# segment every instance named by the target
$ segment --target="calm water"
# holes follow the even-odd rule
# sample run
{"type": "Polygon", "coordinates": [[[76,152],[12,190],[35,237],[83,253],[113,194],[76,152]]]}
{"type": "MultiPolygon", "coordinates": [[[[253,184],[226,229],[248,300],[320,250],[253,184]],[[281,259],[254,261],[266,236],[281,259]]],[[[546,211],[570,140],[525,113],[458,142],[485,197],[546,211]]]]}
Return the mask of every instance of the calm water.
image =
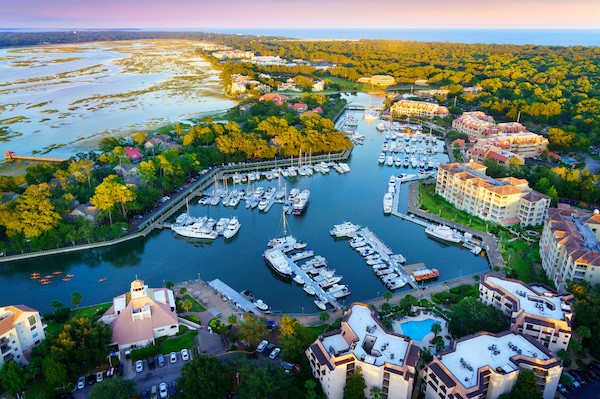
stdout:
{"type": "MultiPolygon", "coordinates": [[[[148,237],[109,248],[0,265],[0,284],[3,288],[0,303],[24,303],[36,308],[48,310],[50,301],[56,298],[68,304],[73,290],[83,292],[83,305],[106,301],[128,289],[130,281],[137,276],[152,286],[162,286],[165,280],[178,281],[201,278],[206,281],[219,278],[237,290],[248,289],[275,309],[285,312],[317,312],[312,300],[296,283],[280,280],[260,258],[269,239],[282,234],[280,205],[275,205],[267,215],[256,210],[246,210],[243,203],[236,209],[190,205],[192,215],[208,215],[214,218],[237,215],[243,227],[235,238],[228,242],[220,238],[208,245],[179,237],[169,230],[156,231],[148,237]],[[44,287],[28,277],[32,271],[49,274],[56,269],[76,275],[70,282],[56,281],[44,287]],[[106,276],[108,280],[102,284],[95,281],[106,276]]],[[[487,261],[455,246],[448,246],[426,237],[424,228],[392,216],[384,216],[382,212],[382,198],[390,175],[413,171],[379,166],[377,160],[385,137],[376,131],[374,123],[365,124],[360,113],[355,113],[360,125],[358,131],[366,136],[365,145],[356,147],[349,161],[352,172],[341,176],[331,169],[331,174],[300,178],[293,185],[287,180],[287,187],[308,188],[311,192],[309,206],[301,217],[288,216],[291,232],[319,254],[327,258],[331,269],[344,276],[342,283],[347,284],[352,292],[345,302],[370,299],[382,294],[387,290],[361,257],[351,248],[346,240],[334,240],[328,232],[334,224],[350,221],[369,227],[396,253],[404,254],[408,264],[422,262],[441,271],[441,281],[488,269],[487,261]]],[[[352,102],[369,103],[369,95],[351,96],[352,102]]],[[[403,200],[405,203],[408,189],[404,186],[403,200]]],[[[440,154],[440,159],[447,162],[447,155],[440,154]]],[[[265,182],[260,185],[277,185],[265,182]]]]}
{"type": "Polygon", "coordinates": [[[396,40],[430,42],[477,43],[494,44],[509,44],[522,45],[527,44],[565,46],[600,46],[600,30],[575,30],[527,29],[224,29],[216,31],[219,33],[242,34],[272,36],[282,36],[296,38],[321,39],[355,39],[396,40]]]}
{"type": "Polygon", "coordinates": [[[418,321],[410,321],[401,323],[402,334],[409,337],[414,340],[422,341],[424,336],[425,336],[431,332],[431,327],[435,324],[441,324],[440,322],[430,318],[418,321]]]}

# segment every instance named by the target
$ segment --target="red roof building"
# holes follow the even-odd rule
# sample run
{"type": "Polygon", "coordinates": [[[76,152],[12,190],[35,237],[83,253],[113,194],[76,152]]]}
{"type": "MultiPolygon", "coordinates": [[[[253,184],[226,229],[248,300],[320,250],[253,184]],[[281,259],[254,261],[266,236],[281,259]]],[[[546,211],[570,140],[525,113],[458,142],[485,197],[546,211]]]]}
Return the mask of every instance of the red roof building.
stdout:
{"type": "Polygon", "coordinates": [[[465,142],[464,139],[455,139],[451,144],[452,147],[454,147],[458,144],[459,147],[463,147],[465,146],[465,142]]]}
{"type": "Polygon", "coordinates": [[[139,161],[144,157],[143,153],[142,155],[139,148],[128,146],[124,148],[127,157],[131,160],[135,162],[139,161]]]}
{"type": "Polygon", "coordinates": [[[292,108],[300,113],[307,111],[308,107],[306,104],[302,103],[297,103],[292,105],[292,108]]]}
{"type": "Polygon", "coordinates": [[[287,99],[283,95],[275,93],[268,93],[263,95],[259,98],[259,101],[272,101],[276,104],[275,105],[279,106],[285,103],[287,99]]]}

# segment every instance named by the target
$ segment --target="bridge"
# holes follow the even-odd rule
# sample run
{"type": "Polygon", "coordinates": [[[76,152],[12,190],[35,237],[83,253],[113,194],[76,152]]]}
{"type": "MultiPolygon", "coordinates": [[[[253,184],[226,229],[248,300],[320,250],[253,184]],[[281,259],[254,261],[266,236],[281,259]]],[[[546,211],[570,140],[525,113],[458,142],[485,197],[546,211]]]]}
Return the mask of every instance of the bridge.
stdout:
{"type": "Polygon", "coordinates": [[[31,156],[17,155],[11,151],[6,151],[4,154],[5,161],[10,162],[14,160],[20,160],[38,162],[60,163],[68,160],[69,159],[63,158],[42,157],[40,156],[31,156]]]}

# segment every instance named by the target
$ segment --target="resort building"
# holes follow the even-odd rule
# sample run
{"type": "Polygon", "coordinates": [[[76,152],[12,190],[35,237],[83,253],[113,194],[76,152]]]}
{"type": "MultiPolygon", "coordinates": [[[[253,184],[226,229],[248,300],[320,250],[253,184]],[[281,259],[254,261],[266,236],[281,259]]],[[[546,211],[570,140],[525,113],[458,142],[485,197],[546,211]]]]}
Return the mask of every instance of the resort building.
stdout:
{"type": "Polygon", "coordinates": [[[465,94],[478,94],[482,92],[483,90],[484,89],[480,86],[473,86],[469,87],[465,87],[461,90],[465,94]]]}
{"type": "Polygon", "coordinates": [[[100,320],[111,327],[113,335],[113,344],[117,344],[120,350],[136,347],[144,347],[155,344],[155,339],[165,336],[174,336],[179,330],[179,323],[176,312],[176,306],[173,291],[165,288],[150,289],[142,280],[136,279],[131,284],[130,291],[113,299],[113,304],[104,314],[100,320]]]}
{"type": "Polygon", "coordinates": [[[486,135],[498,133],[493,117],[486,115],[484,112],[478,111],[466,112],[459,117],[454,119],[452,123],[452,128],[457,131],[468,135],[470,139],[485,137],[486,135]]]}
{"type": "Polygon", "coordinates": [[[390,109],[392,116],[396,117],[411,116],[415,116],[425,118],[444,117],[450,114],[449,113],[448,109],[444,106],[432,103],[420,101],[406,100],[403,99],[398,101],[391,106],[390,109]]]}
{"type": "Polygon", "coordinates": [[[222,51],[218,51],[211,53],[214,57],[220,60],[227,59],[250,59],[254,58],[254,53],[250,51],[232,50],[224,50],[222,51]]]}
{"type": "Polygon", "coordinates": [[[395,81],[394,77],[387,75],[373,75],[370,80],[370,83],[375,86],[387,87],[388,86],[392,85],[396,82],[395,81]]]}
{"type": "Polygon", "coordinates": [[[30,353],[32,349],[45,339],[45,330],[46,326],[42,321],[38,311],[24,305],[0,306],[0,369],[4,363],[13,360],[22,366],[27,364],[30,353]]]}
{"type": "Polygon", "coordinates": [[[529,188],[527,180],[510,177],[498,179],[491,178],[485,174],[487,167],[476,162],[452,163],[439,166],[435,192],[458,208],[480,218],[505,225],[520,223],[521,226],[540,225],[545,221],[550,204],[550,198],[529,188]]]}
{"type": "Polygon", "coordinates": [[[381,389],[383,398],[396,398],[400,399],[411,398],[416,367],[419,356],[419,349],[409,338],[387,331],[381,324],[371,309],[366,304],[354,303],[346,313],[340,329],[320,336],[305,352],[309,360],[314,378],[318,379],[327,398],[342,398],[347,377],[360,367],[366,385],[365,396],[369,395],[370,389],[374,387],[381,389]]]}
{"type": "Polygon", "coordinates": [[[505,123],[498,123],[497,126],[501,133],[514,133],[527,132],[527,130],[525,126],[517,122],[507,122],[505,123]]]}
{"type": "Polygon", "coordinates": [[[538,156],[547,149],[549,144],[548,139],[540,135],[525,131],[527,132],[505,133],[497,134],[478,140],[477,144],[497,147],[515,154],[523,158],[529,158],[538,156]]]}
{"type": "Polygon", "coordinates": [[[566,209],[551,209],[548,214],[548,219],[545,224],[540,241],[540,253],[543,269],[559,290],[565,290],[568,281],[581,282],[586,281],[593,285],[600,283],[600,214],[597,210],[590,212],[572,208],[566,209]]]}
{"type": "Polygon", "coordinates": [[[559,294],[543,284],[536,283],[528,285],[520,281],[489,274],[484,276],[479,285],[480,300],[484,303],[500,310],[511,319],[511,331],[525,335],[531,336],[555,354],[562,349],[567,349],[572,334],[571,331],[572,311],[570,303],[574,298],[572,294],[559,294]]]}
{"type": "Polygon", "coordinates": [[[495,146],[483,145],[477,144],[467,150],[467,156],[469,161],[484,163],[488,159],[493,159],[497,161],[499,165],[507,167],[513,162],[517,164],[524,164],[524,158],[514,153],[495,146]]]}
{"type": "Polygon", "coordinates": [[[480,332],[452,342],[449,349],[435,355],[433,360],[420,372],[423,379],[422,387],[426,399],[497,399],[500,395],[510,393],[516,382],[520,371],[526,369],[533,371],[536,382],[542,393],[544,399],[553,399],[562,371],[561,363],[551,355],[549,350],[531,337],[507,331],[499,334],[480,332]]]}
{"type": "Polygon", "coordinates": [[[445,97],[449,94],[450,91],[446,89],[432,89],[430,90],[417,90],[416,93],[419,98],[424,99],[432,99],[440,96],[445,97]]]}
{"type": "Polygon", "coordinates": [[[283,105],[286,101],[286,99],[283,95],[275,93],[269,93],[262,95],[259,99],[259,101],[272,101],[278,106],[283,105]]]}
{"type": "Polygon", "coordinates": [[[312,86],[312,91],[315,92],[320,92],[324,90],[324,87],[325,83],[323,80],[315,82],[312,86]]]}

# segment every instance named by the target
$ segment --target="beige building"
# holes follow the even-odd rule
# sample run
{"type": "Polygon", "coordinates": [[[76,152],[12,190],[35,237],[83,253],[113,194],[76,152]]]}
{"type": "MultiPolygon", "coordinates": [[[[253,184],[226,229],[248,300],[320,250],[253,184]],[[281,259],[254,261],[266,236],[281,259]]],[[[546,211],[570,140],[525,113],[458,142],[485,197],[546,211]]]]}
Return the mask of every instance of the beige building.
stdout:
{"type": "Polygon", "coordinates": [[[478,111],[466,112],[459,117],[454,119],[452,123],[452,128],[457,131],[468,135],[470,139],[475,139],[485,137],[486,135],[499,133],[493,117],[486,115],[484,112],[478,111]]]}
{"type": "Polygon", "coordinates": [[[113,299],[113,306],[107,310],[100,320],[111,327],[113,334],[113,344],[117,344],[120,350],[136,347],[143,347],[155,344],[155,338],[175,335],[179,330],[179,324],[176,312],[176,306],[173,291],[165,288],[150,289],[142,280],[136,279],[131,284],[130,291],[113,299]]]}
{"type": "Polygon", "coordinates": [[[511,166],[511,162],[514,162],[518,164],[524,164],[524,158],[516,154],[498,147],[485,145],[480,145],[478,144],[469,148],[466,153],[468,160],[480,163],[484,163],[488,159],[492,159],[497,160],[498,164],[506,167],[511,166]]]}
{"type": "Polygon", "coordinates": [[[547,149],[549,144],[548,139],[543,136],[529,132],[518,132],[514,133],[509,133],[497,134],[478,140],[477,145],[485,145],[494,146],[513,153],[523,158],[529,158],[537,156],[547,149]]]}
{"type": "Polygon", "coordinates": [[[560,363],[545,347],[531,337],[508,331],[497,334],[482,332],[468,336],[452,342],[449,349],[435,355],[434,359],[420,372],[423,379],[422,387],[426,399],[497,399],[500,395],[510,393],[516,382],[520,371],[524,369],[532,370],[544,399],[554,398],[562,370],[560,363]]]}
{"type": "Polygon", "coordinates": [[[444,106],[432,103],[420,101],[406,100],[403,99],[398,101],[391,106],[390,109],[392,116],[396,117],[409,116],[415,116],[425,118],[444,117],[450,114],[449,113],[448,109],[444,106]]]}
{"type": "Polygon", "coordinates": [[[540,241],[540,254],[543,268],[548,276],[555,284],[559,290],[565,290],[568,281],[581,282],[586,281],[593,285],[600,283],[600,215],[598,211],[590,212],[572,208],[566,209],[550,209],[546,223],[544,227],[540,241]]]}
{"type": "Polygon", "coordinates": [[[530,189],[526,180],[510,177],[498,179],[491,178],[485,174],[487,167],[476,162],[467,163],[451,163],[439,166],[436,187],[436,192],[456,207],[482,219],[505,225],[519,223],[523,226],[543,224],[550,204],[550,198],[530,189]]]}
{"type": "Polygon", "coordinates": [[[377,86],[386,87],[394,84],[396,82],[395,81],[394,77],[387,75],[373,75],[370,80],[370,84],[377,86]]]}
{"type": "Polygon", "coordinates": [[[313,374],[320,382],[326,397],[332,399],[341,399],[348,375],[360,367],[366,384],[365,397],[369,396],[370,389],[374,387],[381,389],[384,398],[395,398],[400,399],[411,398],[419,353],[419,347],[415,346],[409,338],[388,331],[382,326],[372,310],[365,304],[354,303],[347,312],[339,330],[321,335],[305,352],[309,360],[313,374]]]}
{"type": "Polygon", "coordinates": [[[27,364],[30,353],[32,349],[45,339],[45,330],[46,326],[42,321],[40,317],[39,312],[24,305],[0,306],[0,369],[4,363],[13,360],[22,366],[27,364]]]}
{"type": "Polygon", "coordinates": [[[500,310],[511,319],[511,331],[525,335],[531,336],[555,354],[562,349],[567,349],[571,336],[571,326],[572,316],[571,301],[575,299],[572,294],[559,294],[548,287],[539,283],[528,285],[520,281],[489,274],[480,281],[479,289],[481,301],[500,310]]]}

